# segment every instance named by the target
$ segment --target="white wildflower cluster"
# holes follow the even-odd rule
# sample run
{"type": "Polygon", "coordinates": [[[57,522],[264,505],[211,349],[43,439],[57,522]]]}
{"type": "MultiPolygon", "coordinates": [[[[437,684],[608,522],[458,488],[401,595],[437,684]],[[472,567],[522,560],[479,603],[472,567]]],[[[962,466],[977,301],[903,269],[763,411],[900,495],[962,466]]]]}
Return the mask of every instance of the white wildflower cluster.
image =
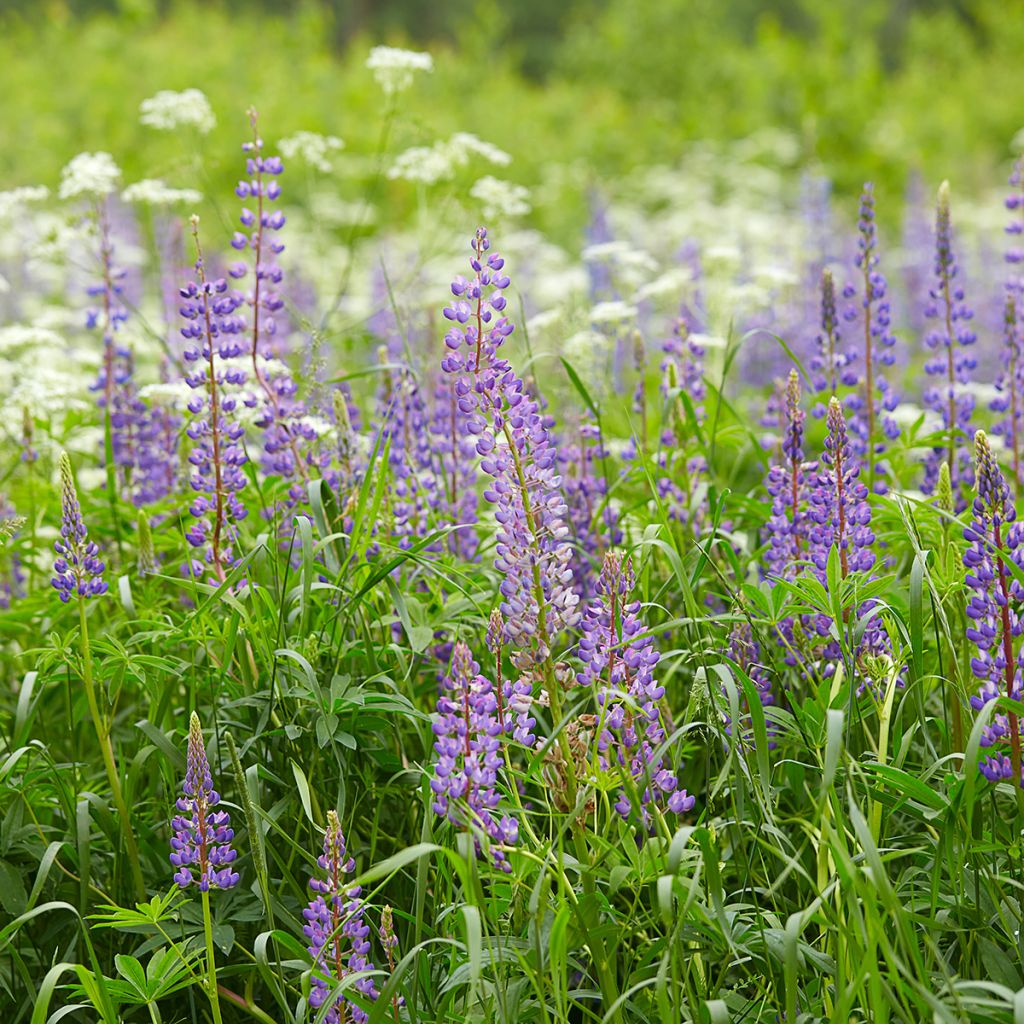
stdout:
{"type": "Polygon", "coordinates": [[[508,166],[512,158],[508,153],[470,133],[459,132],[444,141],[440,141],[429,147],[413,147],[400,154],[388,172],[388,177],[393,180],[403,180],[428,185],[453,178],[457,171],[468,166],[476,157],[497,166],[508,166]]]}
{"type": "Polygon", "coordinates": [[[116,189],[121,174],[120,170],[110,154],[103,152],[96,153],[82,153],[73,158],[63,170],[59,190],[60,199],[72,199],[82,197],[100,198],[111,193],[116,189]]]}
{"type": "Polygon", "coordinates": [[[386,46],[377,46],[372,49],[366,61],[366,66],[373,74],[375,80],[387,96],[392,96],[405,91],[413,84],[415,74],[421,72],[428,73],[433,71],[433,59],[429,53],[408,50],[386,46]]]}
{"type": "Polygon", "coordinates": [[[31,348],[36,354],[44,349],[54,353],[65,347],[64,339],[55,331],[33,325],[13,324],[0,328],[0,354],[7,355],[21,349],[31,348]]]}
{"type": "Polygon", "coordinates": [[[202,201],[202,194],[194,189],[177,189],[169,186],[160,179],[144,179],[126,187],[122,193],[122,199],[128,203],[136,203],[153,206],[166,207],[177,205],[195,205],[202,201]]]}
{"type": "Polygon", "coordinates": [[[282,156],[288,159],[299,158],[320,172],[329,173],[332,169],[330,158],[331,154],[338,152],[344,147],[343,140],[333,135],[327,136],[308,131],[299,131],[288,137],[280,140],[278,147],[282,156]]]}
{"type": "Polygon", "coordinates": [[[489,174],[475,182],[470,190],[470,196],[481,204],[483,215],[486,220],[492,220],[499,217],[513,217],[526,215],[531,211],[530,194],[526,187],[495,178],[489,174]]]}
{"type": "Polygon", "coordinates": [[[614,326],[629,322],[635,319],[638,311],[636,307],[628,303],[618,300],[610,300],[596,303],[590,311],[590,321],[596,325],[603,325],[614,326]]]}
{"type": "Polygon", "coordinates": [[[45,201],[49,196],[49,190],[44,186],[24,186],[14,189],[0,192],[0,220],[7,220],[27,205],[45,201]]]}
{"type": "Polygon", "coordinates": [[[142,102],[140,106],[140,122],[144,125],[161,131],[173,131],[183,127],[192,128],[204,135],[210,132],[216,125],[216,119],[207,97],[200,89],[190,88],[182,91],[163,90],[142,102]]]}

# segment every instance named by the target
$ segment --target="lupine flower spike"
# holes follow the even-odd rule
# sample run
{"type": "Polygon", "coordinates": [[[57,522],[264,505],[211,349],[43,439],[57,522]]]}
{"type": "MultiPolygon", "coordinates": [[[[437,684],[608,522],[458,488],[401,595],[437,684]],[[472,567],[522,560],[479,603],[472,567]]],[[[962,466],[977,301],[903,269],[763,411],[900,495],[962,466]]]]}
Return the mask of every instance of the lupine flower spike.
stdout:
{"type": "Polygon", "coordinates": [[[227,811],[215,810],[221,799],[214,787],[198,715],[194,711],[191,715],[187,751],[186,776],[176,805],[179,813],[172,821],[174,835],[171,841],[170,863],[176,868],[174,879],[182,889],[194,883],[201,892],[232,887],[238,883],[239,875],[233,868],[236,852],[231,845],[234,836],[227,811]]]}
{"type": "Polygon", "coordinates": [[[88,598],[106,593],[107,585],[103,578],[105,563],[100,559],[98,546],[88,539],[88,533],[82,516],[69,458],[66,452],[61,454],[59,464],[61,487],[62,519],[60,538],[54,545],[57,556],[54,563],[54,576],[51,581],[62,602],[67,603],[73,594],[81,598],[88,598]]]}
{"type": "Polygon", "coordinates": [[[958,279],[958,269],[952,245],[948,182],[939,189],[936,223],[935,281],[929,293],[926,315],[938,325],[927,333],[924,344],[932,354],[924,367],[930,376],[944,378],[941,383],[925,388],[924,405],[940,415],[949,438],[946,447],[933,449],[927,458],[923,492],[933,494],[937,483],[940,462],[945,461],[949,468],[958,512],[966,508],[967,498],[961,494],[973,485],[972,457],[969,447],[957,439],[969,429],[975,399],[963,390],[976,364],[972,349],[976,336],[970,325],[973,313],[964,300],[964,290],[958,279]]]}
{"type": "MultiPolygon", "coordinates": [[[[657,751],[667,737],[661,704],[665,689],[655,680],[654,671],[660,656],[640,617],[640,602],[631,596],[635,581],[631,560],[611,551],[605,557],[597,588],[599,594],[588,606],[582,625],[578,655],[584,666],[578,677],[580,684],[598,688],[597,700],[601,710],[598,746],[604,770],[624,772],[639,801],[639,813],[645,829],[653,828],[652,809],[657,806],[679,815],[692,809],[695,803],[657,751]]],[[[615,807],[623,818],[629,818],[633,805],[625,787],[619,794],[615,807]]]]}
{"type": "MultiPolygon", "coordinates": [[[[364,908],[360,886],[346,885],[345,876],[354,870],[355,860],[347,855],[345,840],[336,811],[330,810],[327,814],[327,827],[323,843],[323,851],[316,861],[325,878],[310,877],[309,887],[315,895],[303,913],[306,923],[302,929],[309,942],[308,950],[313,959],[314,967],[309,1005],[318,1011],[330,997],[331,989],[351,973],[372,971],[374,966],[370,959],[369,927],[363,919],[364,908]]],[[[342,995],[336,999],[324,1018],[327,1024],[365,1023],[369,1016],[363,1008],[342,995]]],[[[372,1002],[379,996],[373,979],[367,976],[355,981],[354,989],[372,1002]]]]}
{"type": "MultiPolygon", "coordinates": [[[[1024,528],[1018,523],[1010,492],[983,430],[975,435],[976,485],[972,520],[963,530],[970,547],[964,552],[965,582],[972,592],[965,610],[970,621],[965,635],[978,649],[971,662],[972,672],[980,682],[977,694],[970,699],[976,711],[1001,695],[1020,700],[1022,689],[1022,653],[1013,651],[1024,628],[1019,612],[1024,590],[1006,569],[1009,561],[1024,568],[1024,528]]],[[[1020,724],[1015,714],[997,714],[981,736],[981,745],[991,752],[978,765],[983,775],[992,782],[1008,779],[1021,783],[1021,749],[1020,724]],[[998,749],[1009,740],[1010,757],[998,749]]]]}
{"type": "MultiPolygon", "coordinates": [[[[893,364],[895,339],[891,329],[891,316],[886,279],[879,268],[878,242],[873,187],[870,183],[864,186],[860,206],[858,252],[855,262],[863,277],[859,312],[853,305],[844,313],[847,320],[860,319],[863,332],[864,375],[860,392],[850,398],[849,406],[854,414],[850,426],[854,452],[864,461],[869,489],[883,494],[886,489],[877,460],[887,447],[883,438],[894,439],[899,435],[899,427],[888,414],[895,408],[898,398],[880,370],[893,364]]],[[[843,292],[844,298],[851,299],[857,295],[856,289],[848,285],[843,292]]]]}
{"type": "Polygon", "coordinates": [[[497,777],[503,763],[501,751],[502,728],[497,716],[498,704],[491,682],[482,675],[466,644],[460,640],[454,646],[450,668],[443,680],[437,705],[438,719],[433,725],[435,759],[431,788],[434,794],[434,811],[458,827],[473,828],[485,834],[492,842],[491,856],[496,867],[507,873],[511,870],[506,853],[495,845],[514,845],[518,838],[518,822],[514,817],[501,813],[497,777]]]}

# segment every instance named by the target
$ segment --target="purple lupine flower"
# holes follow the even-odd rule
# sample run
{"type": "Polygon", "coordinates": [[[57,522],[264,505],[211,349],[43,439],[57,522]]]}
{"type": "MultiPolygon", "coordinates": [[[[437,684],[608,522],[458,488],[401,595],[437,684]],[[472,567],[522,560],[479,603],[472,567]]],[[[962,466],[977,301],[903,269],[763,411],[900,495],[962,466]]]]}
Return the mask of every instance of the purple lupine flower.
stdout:
{"type": "Polygon", "coordinates": [[[831,398],[826,419],[828,433],[821,462],[822,466],[809,497],[808,517],[810,521],[808,555],[823,583],[827,583],[826,568],[828,557],[833,545],[838,549],[844,579],[850,571],[868,572],[874,564],[874,535],[871,529],[871,513],[867,489],[859,478],[861,467],[849,440],[845,415],[838,399],[831,398]]]}
{"type": "MultiPolygon", "coordinates": [[[[380,924],[378,934],[388,962],[389,971],[393,976],[395,969],[395,959],[398,946],[398,938],[394,931],[393,912],[390,905],[386,905],[381,909],[380,924]]],[[[392,1001],[392,1006],[396,1022],[398,1021],[398,1009],[405,1006],[404,997],[394,995],[392,1001]]]]}
{"type": "MultiPolygon", "coordinates": [[[[429,412],[415,376],[406,366],[399,366],[382,374],[382,388],[378,400],[377,420],[381,425],[382,438],[389,440],[388,461],[391,471],[390,511],[393,517],[392,532],[401,548],[407,549],[429,532],[430,516],[441,504],[442,482],[438,480],[430,432],[429,412]]],[[[380,360],[386,366],[390,357],[382,347],[380,360]]]]}
{"type": "Polygon", "coordinates": [[[816,469],[816,463],[805,467],[803,446],[805,414],[800,407],[800,387],[797,372],[792,369],[787,383],[785,397],[785,420],[782,445],[782,463],[771,466],[766,481],[766,488],[772,499],[772,512],[766,526],[769,537],[769,545],[764,558],[775,576],[791,578],[807,547],[810,520],[805,509],[809,477],[816,469]]]}
{"type": "Polygon", "coordinates": [[[486,646],[495,659],[497,713],[501,732],[512,735],[513,741],[531,748],[537,743],[534,731],[536,720],[532,717],[533,707],[532,683],[528,679],[504,680],[502,674],[502,654],[504,646],[505,633],[503,617],[499,609],[492,609],[486,633],[486,646]]]}
{"type": "Polygon", "coordinates": [[[192,227],[197,253],[195,268],[198,281],[189,281],[180,291],[180,312],[187,325],[180,330],[189,346],[183,354],[187,364],[194,367],[184,380],[196,392],[187,404],[192,420],[186,432],[195,445],[188,459],[194,470],[190,482],[196,496],[188,509],[196,521],[185,534],[190,546],[203,551],[203,559],[192,559],[183,568],[187,574],[199,579],[210,569],[216,582],[222,582],[234,560],[231,549],[237,524],[248,512],[237,496],[247,483],[242,468],[248,460],[242,443],[243,427],[234,419],[239,401],[238,393],[246,378],[245,372],[231,362],[243,354],[245,323],[237,313],[242,300],[223,278],[208,282],[198,236],[198,217],[192,216],[192,227]]]}
{"type": "Polygon", "coordinates": [[[958,513],[967,507],[966,491],[973,486],[973,460],[970,446],[957,438],[959,434],[967,437],[975,399],[963,390],[976,364],[972,349],[976,336],[970,325],[974,313],[965,301],[964,289],[957,279],[958,268],[953,249],[948,184],[944,182],[939,191],[936,220],[935,278],[925,311],[926,317],[939,323],[925,335],[925,346],[932,354],[924,366],[928,375],[945,377],[941,385],[929,385],[924,392],[924,406],[939,414],[949,437],[948,446],[929,451],[922,490],[926,494],[933,494],[937,483],[940,462],[947,461],[955,497],[955,509],[958,513]]]}
{"type": "Polygon", "coordinates": [[[703,500],[697,500],[698,482],[708,470],[703,456],[692,452],[692,430],[680,396],[685,393],[690,399],[698,428],[706,418],[703,404],[706,394],[703,361],[705,348],[693,339],[687,317],[681,316],[674,322],[671,337],[662,345],[666,356],[661,365],[663,375],[662,392],[670,402],[667,425],[661,435],[661,448],[655,460],[664,473],[656,480],[659,497],[667,504],[669,518],[689,525],[698,534],[704,525],[706,508],[703,500]]]}
{"type": "Polygon", "coordinates": [[[220,796],[214,788],[199,718],[193,710],[190,718],[186,773],[182,788],[183,795],[177,799],[176,806],[179,813],[172,820],[174,835],[171,840],[170,863],[177,869],[173,880],[183,889],[195,883],[201,891],[231,888],[239,882],[239,875],[232,866],[237,854],[231,844],[234,836],[228,812],[214,809],[220,803],[220,796]]]}
{"type": "Polygon", "coordinates": [[[453,325],[444,338],[448,351],[441,363],[443,371],[454,376],[457,401],[485,473],[492,478],[483,496],[494,505],[498,531],[495,566],[501,576],[505,629],[520,668],[548,662],[555,637],[578,621],[578,596],[573,589],[572,551],[565,519],[567,510],[557,470],[557,449],[552,440],[548,418],[542,414],[539,404],[499,351],[515,326],[503,313],[508,303],[502,291],[510,285],[501,256],[491,252],[486,229],[479,228],[472,242],[471,281],[459,275],[451,284],[454,303],[442,312],[453,325]]]}
{"type": "Polygon", "coordinates": [[[1019,158],[1015,161],[1009,181],[1011,191],[1005,201],[1005,206],[1012,216],[1004,231],[1010,238],[1010,244],[1005,254],[1005,261],[1010,269],[1006,285],[1008,291],[1020,300],[1024,293],[1024,158],[1019,158]]]}
{"type": "Polygon", "coordinates": [[[276,235],[286,223],[283,211],[270,208],[282,195],[278,178],[285,170],[280,156],[265,156],[255,109],[248,112],[253,140],[242,145],[246,155],[246,177],[237,184],[234,194],[244,201],[251,200],[255,208],[244,206],[239,219],[244,230],[235,232],[230,245],[237,251],[251,253],[251,267],[241,258],[230,266],[229,275],[237,281],[251,276],[252,286],[243,299],[251,309],[250,342],[251,376],[260,393],[249,397],[248,402],[260,409],[256,424],[264,433],[262,464],[264,471],[290,482],[287,504],[291,507],[305,499],[310,466],[316,462],[312,451],[318,436],[306,416],[305,404],[298,398],[296,383],[282,357],[278,319],[285,304],[278,290],[284,277],[276,258],[285,248],[276,235]]]}
{"type": "MultiPolygon", "coordinates": [[[[774,706],[775,700],[768,668],[761,662],[761,646],[754,637],[749,622],[737,622],[729,634],[728,657],[745,672],[757,689],[761,706],[766,707],[774,706]]],[[[753,737],[748,710],[740,720],[738,731],[728,717],[725,724],[726,734],[731,737],[738,735],[740,744],[752,744],[753,737]]],[[[766,725],[769,750],[777,746],[776,740],[777,728],[770,720],[766,725]]],[[[741,711],[748,707],[742,689],[740,695],[741,711]]]]}
{"type": "MultiPolygon", "coordinates": [[[[1008,561],[1024,568],[1024,529],[1016,520],[1016,512],[1009,489],[983,430],[975,434],[976,484],[972,521],[964,528],[964,538],[970,545],[963,555],[966,585],[971,593],[965,609],[970,622],[965,635],[978,649],[971,661],[972,672],[979,681],[979,690],[970,702],[976,711],[1001,695],[1020,700],[1024,667],[1024,650],[1014,654],[1014,646],[1024,629],[1020,609],[1024,588],[1007,572],[1008,561]]],[[[981,744],[989,753],[978,767],[988,780],[1021,779],[1020,722],[1015,714],[997,714],[982,735],[981,744]],[[997,749],[1009,738],[1011,758],[997,749]]]]}
{"type": "MultiPolygon", "coordinates": [[[[638,798],[640,817],[645,828],[651,828],[651,808],[657,806],[678,814],[689,812],[695,803],[657,750],[667,736],[662,714],[663,688],[653,676],[660,656],[640,617],[640,601],[630,599],[635,582],[631,560],[611,551],[605,555],[596,597],[587,607],[581,627],[578,656],[584,666],[577,676],[580,684],[595,687],[600,708],[598,747],[605,770],[625,772],[638,798]]],[[[619,792],[615,807],[622,817],[628,820],[633,806],[625,787],[619,792]]]]}
{"type": "Polygon", "coordinates": [[[107,585],[103,578],[105,566],[99,555],[99,549],[95,542],[89,540],[86,526],[82,516],[69,458],[66,452],[62,452],[59,462],[61,489],[62,520],[59,540],[53,544],[58,557],[54,560],[54,575],[50,581],[58,592],[62,602],[67,603],[73,594],[83,599],[107,593],[107,585]]]}
{"type": "MultiPolygon", "coordinates": [[[[309,1003],[314,1010],[320,1009],[330,996],[333,986],[350,974],[374,970],[370,957],[369,927],[364,920],[364,904],[359,886],[346,885],[345,876],[354,870],[355,862],[347,853],[345,840],[336,811],[329,809],[322,853],[316,862],[326,878],[310,877],[309,888],[316,894],[302,914],[306,922],[302,929],[309,942],[308,949],[314,964],[309,1003]]],[[[342,1024],[349,1020],[357,1024],[365,1024],[368,1018],[366,1011],[343,995],[338,997],[323,1019],[330,1024],[342,1024]]],[[[378,992],[371,976],[356,980],[353,987],[369,1001],[377,1000],[378,992]]]]}
{"type": "Polygon", "coordinates": [[[6,610],[10,608],[12,601],[24,596],[24,585],[26,578],[21,559],[16,551],[10,550],[10,542],[17,537],[18,531],[24,523],[24,518],[17,515],[14,507],[4,494],[0,494],[0,610],[6,610]]]}
{"type": "Polygon", "coordinates": [[[578,556],[573,563],[574,587],[582,601],[593,594],[597,575],[595,564],[599,565],[607,546],[621,543],[622,535],[614,509],[606,499],[607,485],[604,475],[596,465],[607,456],[598,425],[581,422],[577,432],[577,441],[559,445],[559,462],[568,511],[567,517],[578,556]]]}
{"type": "Polygon", "coordinates": [[[993,428],[993,433],[1002,437],[1005,444],[1012,454],[1014,480],[1018,486],[1022,483],[1021,470],[1021,450],[1024,443],[1024,348],[1020,323],[1018,319],[1016,294],[1008,289],[1005,299],[1002,360],[1004,365],[995,383],[998,394],[990,406],[993,411],[1004,413],[1006,417],[993,428]]]}
{"type": "MultiPolygon", "coordinates": [[[[863,338],[864,375],[860,391],[849,399],[847,404],[853,414],[850,425],[853,450],[865,464],[869,489],[885,494],[884,467],[878,465],[878,458],[886,449],[885,439],[892,440],[899,436],[899,427],[889,414],[898,404],[898,396],[880,370],[893,364],[896,339],[891,330],[891,314],[886,279],[879,269],[878,243],[875,216],[873,186],[869,183],[864,186],[860,202],[858,252],[855,263],[862,276],[862,291],[858,308],[851,304],[843,315],[848,322],[860,321],[863,338]]],[[[843,291],[844,299],[854,299],[858,291],[849,284],[843,291]]]]}
{"type": "Polygon", "coordinates": [[[437,474],[444,499],[438,513],[440,521],[461,527],[449,535],[449,549],[463,561],[473,561],[476,557],[479,540],[475,526],[478,521],[478,504],[475,439],[467,428],[467,415],[461,410],[457,397],[455,380],[443,373],[437,376],[430,418],[430,444],[438,464],[437,474]]]}
{"type": "Polygon", "coordinates": [[[820,329],[815,341],[815,350],[809,362],[814,391],[823,396],[823,400],[815,409],[815,416],[825,415],[827,400],[839,393],[839,388],[856,386],[858,377],[853,366],[854,358],[850,352],[843,348],[839,322],[834,278],[830,269],[824,269],[821,276],[820,329]]]}
{"type": "Polygon", "coordinates": [[[518,838],[518,823],[515,817],[499,812],[500,796],[497,787],[497,775],[502,764],[501,741],[502,727],[497,716],[497,699],[491,682],[482,675],[466,644],[459,640],[454,647],[449,671],[442,681],[437,704],[438,718],[433,726],[435,758],[431,783],[435,813],[446,818],[455,826],[473,829],[476,848],[480,852],[479,833],[486,835],[492,844],[490,852],[496,868],[506,872],[512,871],[505,852],[496,845],[514,845],[518,838]]]}

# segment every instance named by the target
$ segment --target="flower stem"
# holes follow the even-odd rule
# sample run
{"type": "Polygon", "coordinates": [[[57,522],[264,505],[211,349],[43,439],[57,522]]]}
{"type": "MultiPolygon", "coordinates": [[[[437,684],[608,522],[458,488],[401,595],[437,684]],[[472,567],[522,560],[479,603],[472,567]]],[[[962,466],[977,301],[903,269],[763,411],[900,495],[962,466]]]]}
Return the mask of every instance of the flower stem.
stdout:
{"type": "Polygon", "coordinates": [[[209,890],[203,890],[201,894],[206,951],[207,983],[207,992],[210,1002],[214,1024],[222,1024],[217,982],[209,894],[209,890]]]}
{"type": "Polygon", "coordinates": [[[122,792],[109,732],[99,708],[93,677],[91,652],[84,598],[80,594],[78,598],[83,677],[89,708],[113,798],[121,823],[124,841],[129,858],[136,898],[139,903],[145,901],[147,895],[142,875],[138,848],[127,806],[122,792]]]}

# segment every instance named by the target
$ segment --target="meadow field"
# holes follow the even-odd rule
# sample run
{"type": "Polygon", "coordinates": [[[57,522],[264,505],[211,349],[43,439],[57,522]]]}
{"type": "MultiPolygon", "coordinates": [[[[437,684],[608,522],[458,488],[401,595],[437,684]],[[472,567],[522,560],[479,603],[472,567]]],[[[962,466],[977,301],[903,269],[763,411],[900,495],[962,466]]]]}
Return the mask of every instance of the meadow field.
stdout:
{"type": "Polygon", "coordinates": [[[1024,529],[1015,508],[1024,478],[1024,12],[987,0],[957,3],[647,0],[508,5],[440,4],[59,2],[39,7],[13,0],[0,17],[0,624],[0,1021],[342,1024],[1024,1023],[1024,529]]]}

